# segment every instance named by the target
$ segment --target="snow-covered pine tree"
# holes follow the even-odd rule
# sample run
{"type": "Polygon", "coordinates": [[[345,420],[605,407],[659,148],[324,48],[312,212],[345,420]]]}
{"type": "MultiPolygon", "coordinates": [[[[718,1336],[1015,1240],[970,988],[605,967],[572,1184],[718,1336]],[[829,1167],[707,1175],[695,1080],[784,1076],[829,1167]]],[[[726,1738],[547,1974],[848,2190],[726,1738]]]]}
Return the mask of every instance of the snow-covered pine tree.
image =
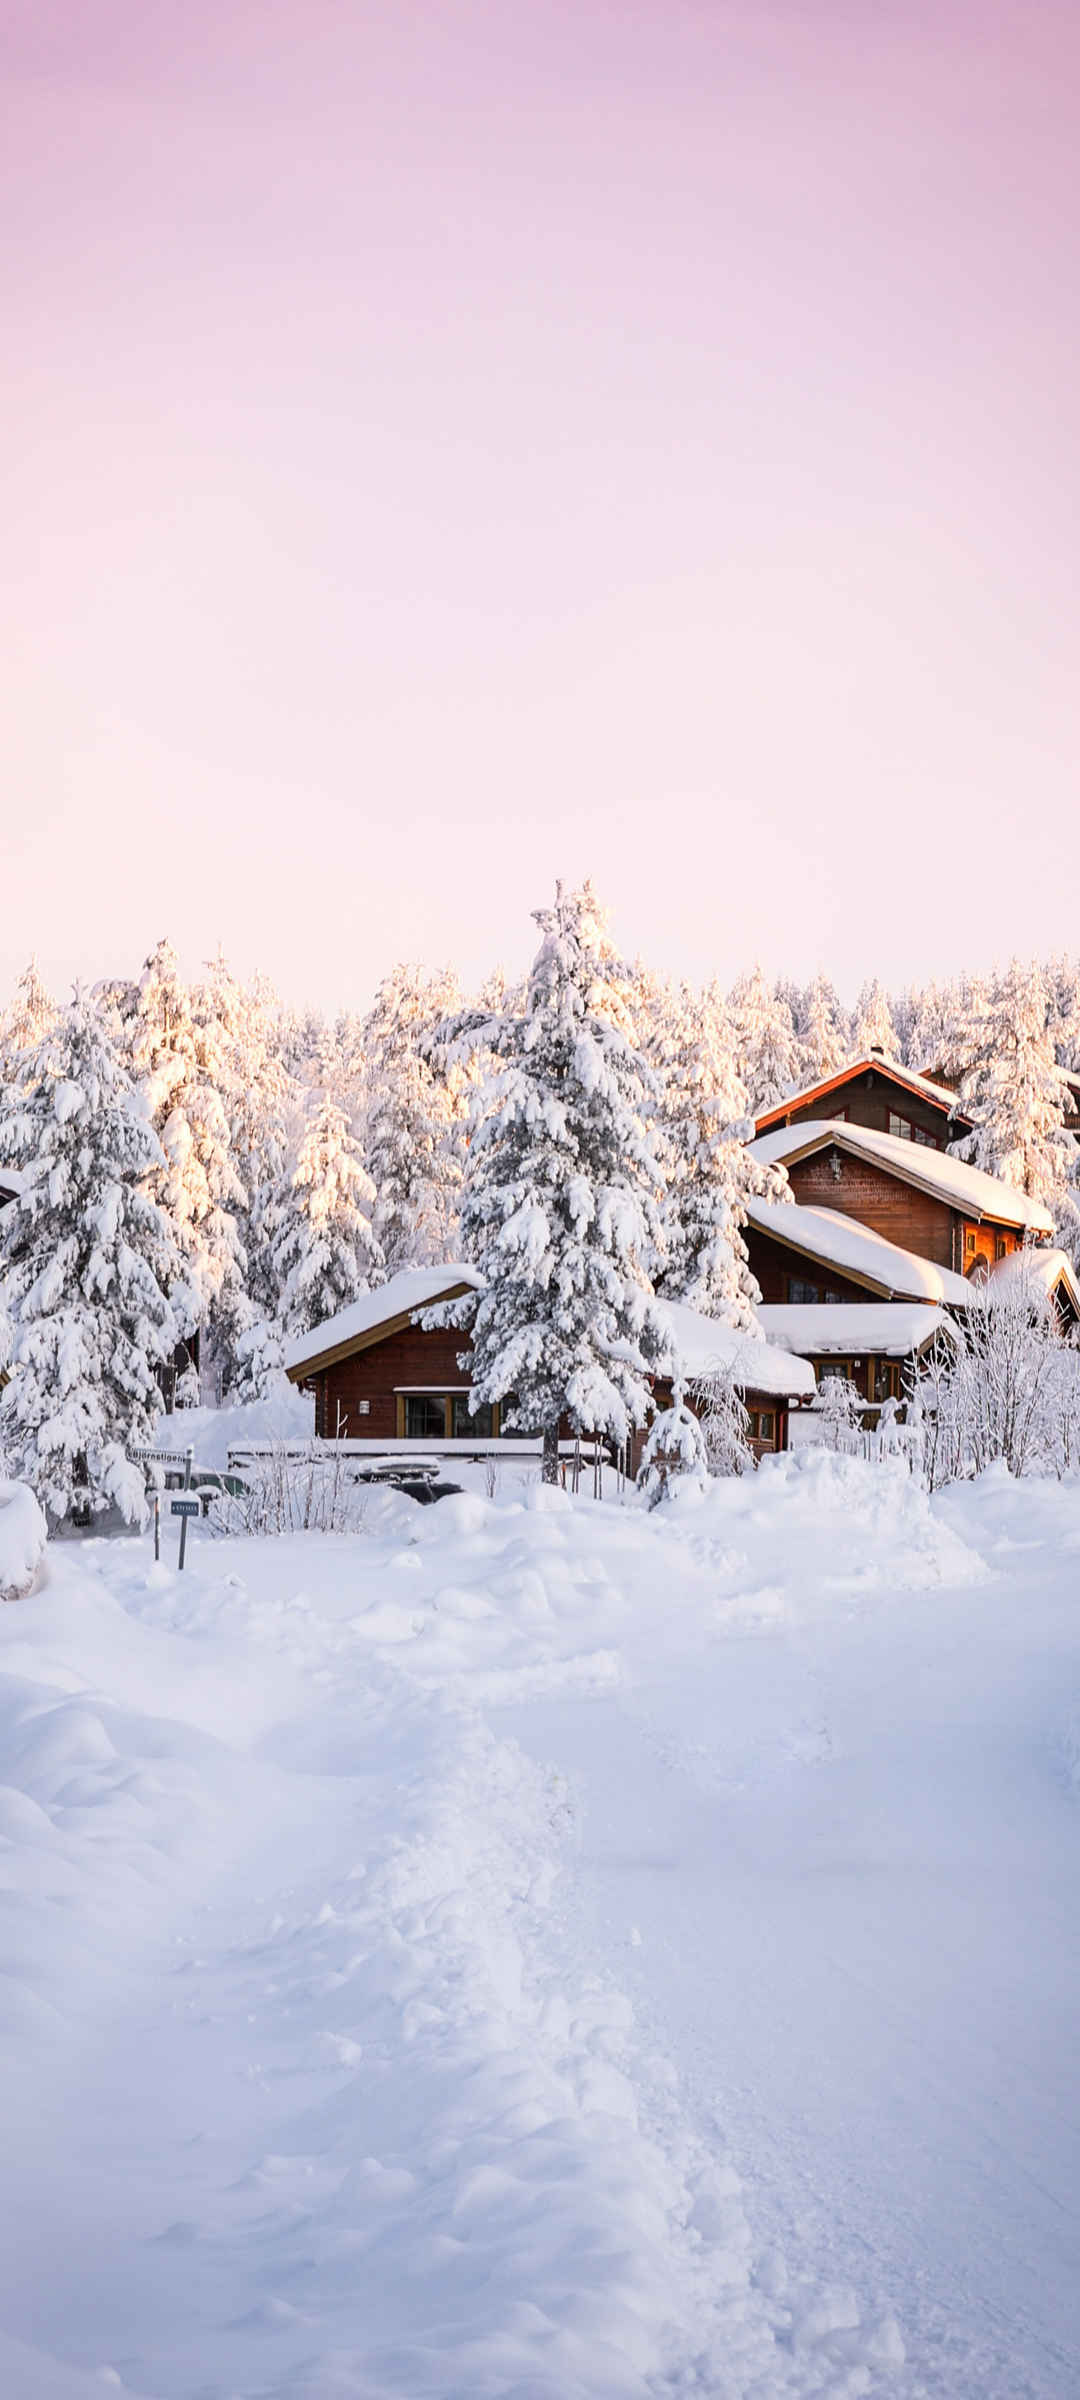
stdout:
{"type": "Polygon", "coordinates": [[[802,1049],[802,1076],[806,1083],[812,1083],[834,1074],[850,1054],[849,1034],[835,989],[822,970],[815,975],[806,996],[805,1013],[799,1029],[802,1049]]]}
{"type": "Polygon", "coordinates": [[[151,1197],[150,1180],[162,1163],[159,1145],[97,1011],[78,994],[31,1054],[26,1088],[10,1097],[0,1137],[25,1177],[21,1192],[0,1217],[0,1361],[10,1375],[0,1408],[3,1438],[17,1473],[32,1485],[54,1520],[87,1519],[114,1505],[130,1523],[144,1519],[143,1474],[129,1459],[130,1447],[150,1442],[162,1405],[155,1367],[170,1358],[178,1333],[165,1288],[180,1276],[168,1222],[151,1197]]]}
{"type": "Polygon", "coordinates": [[[461,1063],[449,1065],[439,1052],[438,1029],[461,1009],[457,980],[448,969],[429,977],[421,968],[401,963],[381,982],[361,1034],[365,1090],[363,1149],[376,1194],[374,1228],[389,1276],[408,1266],[434,1263],[454,1252],[466,1126],[468,1071],[461,1063]]]}
{"type": "Polygon", "coordinates": [[[755,1131],[736,1061],[734,1029],[721,992],[715,984],[700,993],[683,987],[659,1068],[662,1079],[659,1153],[666,1178],[661,1212],[663,1237],[655,1282],[661,1297],[686,1301],[701,1313],[757,1334],[755,1310],[761,1293],[750,1269],[743,1235],[747,1197],[791,1198],[785,1170],[760,1166],[746,1147],[755,1131]]]}
{"type": "Polygon", "coordinates": [[[233,1163],[246,1203],[234,1210],[245,1259],[245,1290],[256,1320],[275,1309],[279,1290],[271,1259],[272,1246],[282,1221],[281,1205],[290,1153],[303,1130],[303,1095],[283,1060],[278,1006],[272,988],[258,976],[249,987],[239,984],[220,954],[209,965],[206,982],[194,1003],[195,1020],[215,1027],[216,1076],[227,1120],[233,1163]]]}
{"type": "Polygon", "coordinates": [[[997,979],[971,1022],[973,1057],[960,1085],[959,1104],[974,1130],[951,1145],[955,1155],[1016,1186],[1052,1210],[1058,1208],[1071,1188],[1076,1162],[1076,1144],[1063,1123],[1068,1091],[1064,1070],[1056,1063],[1043,970],[1014,959],[1005,975],[997,979]]]}
{"type": "Polygon", "coordinates": [[[207,986],[193,994],[182,981],[171,945],[163,940],[146,961],[124,1029],[130,1072],[145,1097],[166,1160],[157,1195],[172,1225],[183,1268],[183,1290],[174,1295],[184,1337],[202,1327],[211,1353],[220,1359],[224,1386],[229,1384],[238,1339],[253,1317],[245,1288],[245,1261],[240,1225],[248,1200],[236,1166],[224,1096],[230,1082],[227,1040],[207,986]]]}
{"type": "Polygon", "coordinates": [[[451,1321],[471,1326],[471,1381],[478,1401],[507,1403],[507,1424],[543,1433],[543,1480],[558,1480],[559,1419],[622,1444],[649,1413],[649,1375],[667,1365],[670,1338],[643,1265],[656,1244],[658,1169],[643,1118],[651,1100],[646,1064],[609,1013],[609,992],[620,1015],[627,973],[613,954],[590,885],[573,894],[557,886],[554,907],[535,912],[543,937],[530,974],[522,1013],[492,1018],[484,1029],[484,1041],[499,1063],[468,1151],[462,1203],[464,1250],[485,1276],[485,1290],[453,1305],[451,1321]]]}
{"type": "Polygon", "coordinates": [[[852,1042],[853,1053],[858,1057],[863,1057],[879,1049],[888,1059],[899,1059],[900,1043],[888,995],[878,978],[863,983],[856,1006],[852,1042]]]}
{"type": "Polygon", "coordinates": [[[279,1296],[276,1314],[286,1336],[300,1335],[344,1308],[382,1276],[382,1256],[370,1221],[375,1192],[344,1112],[328,1095],[314,1096],[311,1112],[283,1198],[280,1225],[273,1244],[272,1263],[279,1296]]]}
{"type": "Polygon", "coordinates": [[[772,989],[758,963],[749,974],[739,978],[729,997],[729,1010],[736,1038],[739,1072],[746,1089],[749,1110],[755,1117],[775,1105],[799,1084],[802,1061],[791,1008],[779,991],[772,989]]]}
{"type": "Polygon", "coordinates": [[[42,982],[34,956],[17,980],[12,1000],[0,1021],[0,1087],[20,1078],[24,1063],[57,1021],[57,1008],[42,982]]]}

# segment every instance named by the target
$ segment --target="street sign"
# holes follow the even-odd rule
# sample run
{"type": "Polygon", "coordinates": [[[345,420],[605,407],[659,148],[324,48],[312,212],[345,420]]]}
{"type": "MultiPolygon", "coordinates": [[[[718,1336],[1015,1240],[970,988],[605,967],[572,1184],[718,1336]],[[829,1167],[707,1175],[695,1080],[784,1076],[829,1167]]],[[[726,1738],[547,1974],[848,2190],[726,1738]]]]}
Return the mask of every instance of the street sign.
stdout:
{"type": "Polygon", "coordinates": [[[196,1498],[187,1498],[182,1497],[171,1499],[171,1515],[182,1518],[197,1517],[200,1512],[200,1501],[196,1498]]]}

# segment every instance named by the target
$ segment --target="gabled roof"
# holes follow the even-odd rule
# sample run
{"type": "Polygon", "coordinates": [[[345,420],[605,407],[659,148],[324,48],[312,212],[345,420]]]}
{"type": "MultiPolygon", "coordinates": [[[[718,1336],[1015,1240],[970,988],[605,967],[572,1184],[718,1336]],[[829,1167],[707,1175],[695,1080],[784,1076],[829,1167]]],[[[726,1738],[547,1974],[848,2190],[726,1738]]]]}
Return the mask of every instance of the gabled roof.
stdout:
{"type": "Polygon", "coordinates": [[[1054,1230],[1050,1213],[1020,1190],[943,1152],[843,1120],[820,1119],[775,1129],[749,1144],[750,1155],[765,1164],[791,1164],[830,1146],[880,1166],[885,1171],[969,1217],[1043,1234],[1054,1230]]]}
{"type": "Polygon", "coordinates": [[[968,1305],[972,1292],[962,1277],[893,1243],[852,1217],[821,1207],[766,1201],[751,1196],[743,1203],[751,1226],[786,1246],[796,1256],[816,1266],[828,1266],[879,1298],[915,1299],[932,1304],[968,1305]]]}
{"type": "Polygon", "coordinates": [[[706,1376],[714,1368],[734,1368],[737,1382],[742,1389],[788,1398],[814,1390],[813,1370],[756,1333],[743,1333],[724,1323],[704,1317],[686,1303],[669,1301],[661,1304],[671,1326],[678,1367],[689,1378],[706,1376]]]}
{"type": "Polygon", "coordinates": [[[785,1346],[805,1359],[830,1355],[855,1358],[877,1355],[903,1357],[919,1353],[940,1334],[956,1341],[955,1327],[944,1311],[913,1302],[873,1302],[867,1303],[763,1305],[757,1313],[770,1342],[785,1346]]]}
{"type": "Polygon", "coordinates": [[[759,1134],[781,1123],[793,1111],[818,1098],[823,1099],[865,1072],[872,1070],[899,1088],[923,1098],[960,1126],[970,1123],[959,1109],[956,1093],[879,1052],[867,1052],[846,1063],[831,1075],[791,1093],[756,1118],[756,1127],[759,1134]]]}
{"type": "Polygon", "coordinates": [[[1067,1253],[1057,1248],[1023,1248],[1012,1253],[1005,1259],[995,1263],[990,1271],[991,1283],[1018,1281],[1028,1276],[1034,1277],[1041,1289],[1052,1296],[1063,1289],[1080,1320],[1080,1283],[1067,1253]]]}
{"type": "Polygon", "coordinates": [[[348,1307],[285,1346],[285,1372],[292,1381],[300,1381],[410,1325],[417,1312],[470,1290],[483,1289],[482,1278],[468,1265],[452,1262],[443,1265],[404,1270],[381,1286],[362,1295],[348,1307]]]}
{"type": "MultiPolygon", "coordinates": [[[[483,1290],[483,1278],[472,1268],[456,1261],[444,1265],[404,1271],[286,1346],[285,1369],[291,1381],[300,1382],[410,1326],[419,1312],[471,1290],[483,1290]]],[[[765,1338],[704,1317],[684,1303],[660,1303],[672,1331],[673,1367],[686,1376],[704,1375],[712,1366],[737,1364],[743,1388],[789,1396],[813,1388],[813,1373],[786,1353],[774,1350],[765,1338]]]]}

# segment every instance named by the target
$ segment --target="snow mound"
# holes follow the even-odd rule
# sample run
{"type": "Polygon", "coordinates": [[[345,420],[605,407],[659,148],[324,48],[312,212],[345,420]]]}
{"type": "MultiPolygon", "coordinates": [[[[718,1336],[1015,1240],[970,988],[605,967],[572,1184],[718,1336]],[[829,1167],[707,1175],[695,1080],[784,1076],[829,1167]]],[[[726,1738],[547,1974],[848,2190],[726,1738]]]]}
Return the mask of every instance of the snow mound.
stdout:
{"type": "Polygon", "coordinates": [[[0,1479],[0,1601],[14,1600],[24,1596],[32,1590],[45,1554],[47,1531],[44,1515],[34,1494],[26,1484],[0,1479]]]}

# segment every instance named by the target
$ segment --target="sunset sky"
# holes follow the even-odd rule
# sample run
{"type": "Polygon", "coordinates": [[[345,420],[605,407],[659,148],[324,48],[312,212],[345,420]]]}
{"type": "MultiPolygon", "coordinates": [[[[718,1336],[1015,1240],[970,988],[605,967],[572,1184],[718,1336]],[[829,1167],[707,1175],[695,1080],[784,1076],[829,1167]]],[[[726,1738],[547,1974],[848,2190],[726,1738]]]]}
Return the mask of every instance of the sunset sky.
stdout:
{"type": "Polygon", "coordinates": [[[1,997],[33,948],[50,982],[127,969],[167,930],[192,968],[221,942],[239,971],[264,966],[288,998],[359,1006],[396,956],[519,964],[555,876],[594,875],[623,944],[673,971],[729,978],[752,959],[804,976],[822,962],[849,993],[872,972],[897,982],[1022,950],[1080,949],[1080,679],[1077,668],[1080,9],[978,0],[654,0],[500,0],[251,0],[8,0],[0,36],[3,524],[1,997]]]}

